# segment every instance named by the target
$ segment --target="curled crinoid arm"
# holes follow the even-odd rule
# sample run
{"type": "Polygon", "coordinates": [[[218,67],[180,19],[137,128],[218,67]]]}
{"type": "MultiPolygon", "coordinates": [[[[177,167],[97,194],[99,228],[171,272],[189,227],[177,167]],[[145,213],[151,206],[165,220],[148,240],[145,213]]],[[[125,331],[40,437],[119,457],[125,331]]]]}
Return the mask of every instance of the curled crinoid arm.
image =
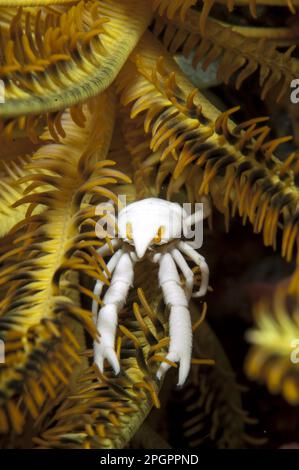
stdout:
{"type": "Polygon", "coordinates": [[[255,325],[246,332],[246,339],[251,344],[245,363],[245,371],[250,379],[265,383],[271,393],[281,393],[288,402],[293,405],[298,405],[299,401],[298,378],[299,313],[299,309],[295,297],[288,296],[285,286],[280,285],[276,289],[273,298],[260,300],[254,307],[255,325]]]}
{"type": "Polygon", "coordinates": [[[204,196],[201,199],[202,208],[201,206],[201,208],[185,218],[184,221],[184,233],[187,238],[188,236],[192,226],[195,225],[199,224],[201,222],[206,218],[210,216],[211,212],[211,205],[209,200],[208,197],[204,196]]]}
{"type": "MultiPolygon", "coordinates": [[[[11,15],[4,15],[2,23],[4,36],[0,42],[0,55],[6,58],[5,63],[1,68],[1,76],[7,79],[5,103],[1,103],[1,116],[13,117],[25,115],[59,111],[69,106],[73,106],[104,91],[109,87],[147,27],[151,20],[151,10],[148,2],[137,0],[128,0],[124,2],[116,0],[104,0],[100,2],[72,2],[76,4],[59,9],[43,7],[43,3],[56,3],[39,1],[40,6],[32,7],[30,11],[14,8],[11,15]]],[[[22,5],[22,0],[16,2],[22,5]]]]}

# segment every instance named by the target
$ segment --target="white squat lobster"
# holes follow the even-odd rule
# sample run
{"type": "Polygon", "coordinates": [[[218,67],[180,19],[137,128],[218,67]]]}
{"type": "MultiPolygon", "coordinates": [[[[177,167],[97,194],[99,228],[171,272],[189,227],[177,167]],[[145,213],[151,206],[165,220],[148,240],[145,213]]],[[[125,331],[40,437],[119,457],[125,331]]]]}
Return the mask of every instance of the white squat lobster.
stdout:
{"type": "MultiPolygon", "coordinates": [[[[128,205],[119,212],[117,219],[118,237],[111,240],[113,248],[117,250],[111,257],[107,264],[108,269],[112,276],[110,284],[103,298],[102,305],[98,312],[98,302],[93,300],[92,309],[93,317],[100,335],[100,340],[94,342],[94,361],[102,372],[106,358],[116,374],[121,370],[115,350],[115,339],[119,312],[125,303],[128,292],[133,283],[134,275],[134,264],[145,257],[159,264],[159,281],[163,294],[165,304],[170,307],[169,326],[170,338],[169,351],[166,357],[169,361],[179,362],[179,378],[178,385],[183,385],[188,375],[191,363],[192,343],[192,327],[190,315],[188,308],[190,297],[202,297],[208,289],[209,271],[208,266],[203,256],[194,249],[191,242],[181,241],[181,232],[183,226],[185,236],[190,233],[192,225],[200,221],[209,214],[202,211],[189,215],[179,204],[156,198],[148,198],[128,205]],[[201,269],[201,285],[199,291],[193,292],[194,275],[183,255],[191,259],[201,269]],[[177,266],[185,278],[185,290],[181,284],[177,266]]],[[[156,373],[159,380],[171,366],[167,363],[163,362],[156,373]]],[[[97,250],[104,257],[112,253],[107,243],[97,250]]],[[[95,296],[100,297],[104,283],[98,280],[94,289],[95,296]]]]}

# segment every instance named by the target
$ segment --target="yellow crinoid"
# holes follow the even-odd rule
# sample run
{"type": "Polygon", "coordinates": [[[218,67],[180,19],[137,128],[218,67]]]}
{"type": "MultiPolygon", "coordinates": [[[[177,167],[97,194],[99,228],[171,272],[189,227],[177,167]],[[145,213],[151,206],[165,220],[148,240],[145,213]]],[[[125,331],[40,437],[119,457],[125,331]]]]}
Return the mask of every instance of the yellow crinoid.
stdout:
{"type": "MultiPolygon", "coordinates": [[[[2,447],[95,448],[120,448],[128,445],[153,405],[159,408],[161,383],[156,378],[157,367],[164,361],[169,341],[167,311],[156,283],[157,274],[153,266],[137,269],[135,285],[121,314],[117,336],[116,351],[121,364],[121,372],[116,378],[110,368],[103,374],[93,365],[91,343],[99,336],[92,320],[93,285],[98,280],[109,286],[109,270],[97,250],[104,242],[96,237],[97,203],[110,200],[117,203],[118,194],[125,194],[129,201],[152,197],[195,203],[205,196],[209,197],[213,208],[224,215],[227,231],[234,216],[238,214],[257,233],[261,233],[264,245],[279,249],[282,257],[296,265],[288,289],[298,300],[299,260],[299,163],[296,149],[287,147],[284,156],[276,148],[291,139],[271,132],[264,116],[251,117],[238,124],[231,118],[241,106],[219,110],[211,96],[194,86],[178,64],[177,55],[190,58],[195,70],[199,62],[206,68],[212,63],[217,64],[217,79],[223,86],[230,84],[239,90],[250,76],[257,78],[261,99],[273,96],[278,103],[289,97],[291,81],[299,77],[299,62],[295,50],[299,35],[290,18],[297,12],[297,0],[0,0],[0,136],[1,142],[0,223],[0,337],[5,346],[5,362],[0,365],[0,432],[2,447]],[[261,25],[257,20],[263,7],[268,12],[280,7],[285,12],[281,23],[261,25]],[[250,19],[234,22],[233,12],[244,9],[250,19]]],[[[223,353],[212,333],[206,333],[211,345],[199,350],[190,379],[192,393],[200,392],[202,400],[189,403],[188,389],[185,396],[187,419],[183,434],[194,443],[202,442],[199,430],[209,414],[209,433],[220,447],[233,442],[240,446],[247,417],[230,367],[221,363],[223,353]],[[215,359],[222,365],[204,375],[215,359]],[[219,438],[218,432],[225,421],[226,433],[219,438]]],[[[193,325],[198,341],[205,345],[206,324],[202,325],[206,304],[198,306],[193,325]]],[[[270,350],[277,338],[272,322],[264,321],[261,326],[270,350]]],[[[282,391],[289,401],[297,402],[299,391],[298,381],[282,391]]],[[[248,366],[249,374],[257,378],[259,374],[253,358],[248,366]]],[[[259,349],[259,332],[254,332],[249,338],[259,349]]]]}

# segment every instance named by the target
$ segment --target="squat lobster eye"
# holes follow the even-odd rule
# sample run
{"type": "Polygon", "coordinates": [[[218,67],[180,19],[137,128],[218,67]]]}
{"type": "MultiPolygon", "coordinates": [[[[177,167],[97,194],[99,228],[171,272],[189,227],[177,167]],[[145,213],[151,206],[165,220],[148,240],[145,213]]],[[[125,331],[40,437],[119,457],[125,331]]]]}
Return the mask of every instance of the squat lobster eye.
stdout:
{"type": "Polygon", "coordinates": [[[157,232],[157,233],[153,239],[153,243],[157,243],[156,244],[160,243],[162,239],[165,232],[165,228],[164,226],[160,226],[157,232]]]}
{"type": "Polygon", "coordinates": [[[132,241],[133,240],[132,231],[132,225],[129,221],[126,225],[126,236],[129,241],[132,241]]]}

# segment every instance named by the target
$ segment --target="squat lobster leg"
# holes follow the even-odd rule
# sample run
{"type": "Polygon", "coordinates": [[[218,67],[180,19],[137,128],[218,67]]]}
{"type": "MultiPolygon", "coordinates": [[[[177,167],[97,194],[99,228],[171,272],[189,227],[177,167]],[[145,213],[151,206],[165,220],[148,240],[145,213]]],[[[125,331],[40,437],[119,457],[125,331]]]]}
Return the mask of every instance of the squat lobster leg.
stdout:
{"type": "Polygon", "coordinates": [[[205,295],[207,291],[208,287],[209,277],[209,268],[206,262],[204,257],[197,252],[189,243],[181,241],[178,245],[179,249],[190,258],[200,267],[202,279],[201,277],[201,284],[200,289],[192,294],[192,297],[200,297],[205,295]]]}
{"type": "MultiPolygon", "coordinates": [[[[111,249],[108,243],[105,243],[105,244],[97,249],[97,251],[102,257],[106,257],[107,255],[111,254],[111,249]]],[[[118,239],[113,239],[109,241],[111,245],[113,250],[119,247],[121,243],[122,242],[118,239]]]]}
{"type": "MultiPolygon", "coordinates": [[[[123,253],[123,249],[119,249],[119,250],[115,252],[107,264],[107,268],[111,275],[116,267],[119,260],[123,253]]],[[[99,298],[101,294],[104,285],[104,281],[98,280],[95,285],[93,293],[99,298]]],[[[92,303],[92,316],[95,324],[97,323],[98,305],[98,301],[94,299],[92,303]]],[[[105,276],[105,273],[102,274],[105,276]]],[[[103,248],[105,247],[100,247],[103,248]]]]}
{"type": "MultiPolygon", "coordinates": [[[[188,308],[188,301],[185,293],[181,286],[179,275],[174,261],[170,253],[166,253],[159,256],[155,257],[155,261],[159,261],[159,280],[163,293],[165,304],[170,306],[170,315],[169,320],[170,338],[169,351],[166,358],[171,361],[180,363],[179,368],[179,378],[178,385],[182,385],[185,381],[188,375],[191,361],[192,343],[192,325],[190,315],[188,308]]],[[[157,377],[160,379],[171,366],[165,362],[158,368],[157,377]]]]}
{"type": "Polygon", "coordinates": [[[115,350],[115,341],[118,313],[125,303],[129,289],[133,282],[133,270],[134,264],[146,258],[159,264],[159,283],[162,289],[165,304],[170,307],[170,334],[169,351],[164,361],[160,366],[156,375],[160,379],[170,367],[171,362],[179,362],[179,378],[178,385],[183,385],[188,375],[191,362],[192,338],[192,327],[188,304],[190,297],[200,297],[206,293],[208,286],[209,269],[205,260],[194,248],[198,248],[198,240],[185,242],[181,241],[183,226],[183,235],[191,240],[196,229],[191,228],[209,215],[211,209],[206,198],[203,210],[197,210],[191,215],[177,203],[157,198],[146,198],[123,207],[119,212],[117,219],[112,215],[117,225],[118,239],[114,238],[103,245],[96,251],[103,257],[111,253],[111,259],[107,264],[106,277],[112,276],[110,285],[102,301],[102,305],[98,313],[98,298],[101,294],[106,278],[96,282],[94,290],[95,295],[92,305],[92,314],[100,335],[99,341],[94,341],[94,361],[103,372],[104,360],[107,359],[117,375],[120,369],[119,362],[115,350]],[[201,285],[198,291],[193,293],[194,275],[185,258],[187,257],[197,264],[201,271],[201,285]],[[183,274],[185,281],[185,288],[181,285],[179,271],[183,274]]]}
{"type": "Polygon", "coordinates": [[[194,281],[194,274],[191,269],[188,265],[185,259],[181,253],[177,248],[175,248],[170,252],[175,262],[182,272],[185,278],[186,284],[186,293],[188,300],[189,300],[192,294],[194,281]]]}
{"type": "Polygon", "coordinates": [[[129,253],[123,253],[117,263],[111,281],[111,283],[103,299],[103,305],[99,312],[97,322],[97,329],[100,334],[100,340],[94,342],[94,361],[102,372],[103,372],[104,361],[106,358],[116,374],[118,374],[120,370],[120,365],[115,350],[115,340],[118,316],[118,313],[125,303],[129,289],[133,282],[133,262],[129,253]]]}

